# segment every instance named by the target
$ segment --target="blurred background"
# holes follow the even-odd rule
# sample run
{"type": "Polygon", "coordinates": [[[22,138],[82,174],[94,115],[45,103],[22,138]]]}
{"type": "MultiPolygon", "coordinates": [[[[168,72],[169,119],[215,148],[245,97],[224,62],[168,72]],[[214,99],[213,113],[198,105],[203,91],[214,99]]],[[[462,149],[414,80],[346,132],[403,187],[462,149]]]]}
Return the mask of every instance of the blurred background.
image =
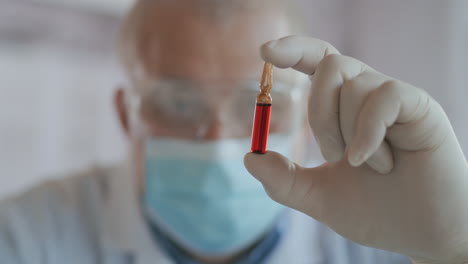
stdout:
{"type": "MultiPolygon", "coordinates": [[[[119,24],[126,11],[132,4],[133,0],[0,0],[0,197],[12,194],[46,178],[61,177],[72,171],[83,169],[94,164],[108,164],[125,158],[125,141],[113,112],[112,93],[125,79],[116,56],[116,38],[119,24]]],[[[305,17],[311,36],[329,41],[343,53],[360,59],[380,71],[425,89],[442,104],[450,118],[466,155],[468,147],[468,0],[392,0],[301,0],[305,17]]]]}

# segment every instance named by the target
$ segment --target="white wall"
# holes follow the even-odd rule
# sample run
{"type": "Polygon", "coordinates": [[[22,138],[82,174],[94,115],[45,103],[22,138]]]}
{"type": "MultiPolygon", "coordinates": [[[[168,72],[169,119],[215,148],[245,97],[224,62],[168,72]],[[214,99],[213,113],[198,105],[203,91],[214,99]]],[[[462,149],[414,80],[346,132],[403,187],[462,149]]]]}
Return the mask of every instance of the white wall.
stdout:
{"type": "Polygon", "coordinates": [[[428,91],[444,108],[451,121],[466,156],[468,151],[468,1],[464,0],[391,0],[301,0],[308,7],[304,9],[310,26],[312,36],[327,40],[333,44],[344,54],[358,58],[376,69],[389,75],[413,84],[428,91]]]}
{"type": "Polygon", "coordinates": [[[95,162],[108,163],[122,158],[124,151],[123,138],[114,116],[112,102],[112,92],[122,78],[116,63],[114,51],[114,41],[118,22],[116,18],[52,8],[48,6],[10,2],[0,2],[0,197],[25,188],[45,178],[61,176],[65,173],[83,168],[95,162]]]}

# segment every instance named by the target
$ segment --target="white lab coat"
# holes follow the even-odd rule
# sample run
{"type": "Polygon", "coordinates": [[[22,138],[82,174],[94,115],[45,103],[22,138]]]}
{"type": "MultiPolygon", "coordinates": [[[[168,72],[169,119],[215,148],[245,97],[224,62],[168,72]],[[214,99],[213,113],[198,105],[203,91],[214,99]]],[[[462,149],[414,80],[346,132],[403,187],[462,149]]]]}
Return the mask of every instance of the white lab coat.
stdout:
{"type": "MultiPolygon", "coordinates": [[[[1,203],[0,208],[0,263],[11,264],[112,264],[147,264],[151,263],[168,264],[173,263],[153,240],[140,211],[134,183],[126,166],[118,166],[110,168],[95,168],[75,176],[45,183],[19,196],[1,203]]],[[[270,264],[311,264],[318,263],[357,264],[406,264],[410,262],[407,258],[396,254],[357,245],[341,237],[329,229],[299,212],[289,211],[289,226],[279,245],[266,262],[270,264]]]]}

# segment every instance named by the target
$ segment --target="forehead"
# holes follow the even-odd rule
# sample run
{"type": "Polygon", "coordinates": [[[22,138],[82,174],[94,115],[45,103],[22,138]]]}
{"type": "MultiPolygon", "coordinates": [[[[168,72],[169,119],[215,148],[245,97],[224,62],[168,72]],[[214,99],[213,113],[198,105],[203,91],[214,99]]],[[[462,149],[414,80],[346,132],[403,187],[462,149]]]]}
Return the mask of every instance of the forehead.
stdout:
{"type": "Polygon", "coordinates": [[[189,8],[177,7],[166,7],[162,8],[154,8],[144,19],[142,27],[142,38],[139,48],[141,62],[145,70],[146,77],[155,80],[162,78],[180,78],[198,81],[220,80],[259,79],[263,63],[259,56],[258,47],[266,41],[290,34],[289,24],[284,16],[279,16],[278,12],[270,11],[255,12],[249,11],[232,14],[227,17],[212,18],[201,14],[189,8]]]}

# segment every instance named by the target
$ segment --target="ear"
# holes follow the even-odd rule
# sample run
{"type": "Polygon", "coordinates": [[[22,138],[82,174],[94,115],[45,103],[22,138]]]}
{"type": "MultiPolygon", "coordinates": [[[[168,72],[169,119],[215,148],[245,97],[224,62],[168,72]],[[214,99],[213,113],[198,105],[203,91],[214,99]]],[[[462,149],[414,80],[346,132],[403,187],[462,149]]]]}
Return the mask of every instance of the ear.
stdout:
{"type": "Polygon", "coordinates": [[[125,93],[124,88],[120,87],[115,91],[114,96],[114,106],[119,119],[120,124],[126,135],[128,136],[130,132],[129,123],[129,119],[126,104],[125,97],[125,93]]]}

